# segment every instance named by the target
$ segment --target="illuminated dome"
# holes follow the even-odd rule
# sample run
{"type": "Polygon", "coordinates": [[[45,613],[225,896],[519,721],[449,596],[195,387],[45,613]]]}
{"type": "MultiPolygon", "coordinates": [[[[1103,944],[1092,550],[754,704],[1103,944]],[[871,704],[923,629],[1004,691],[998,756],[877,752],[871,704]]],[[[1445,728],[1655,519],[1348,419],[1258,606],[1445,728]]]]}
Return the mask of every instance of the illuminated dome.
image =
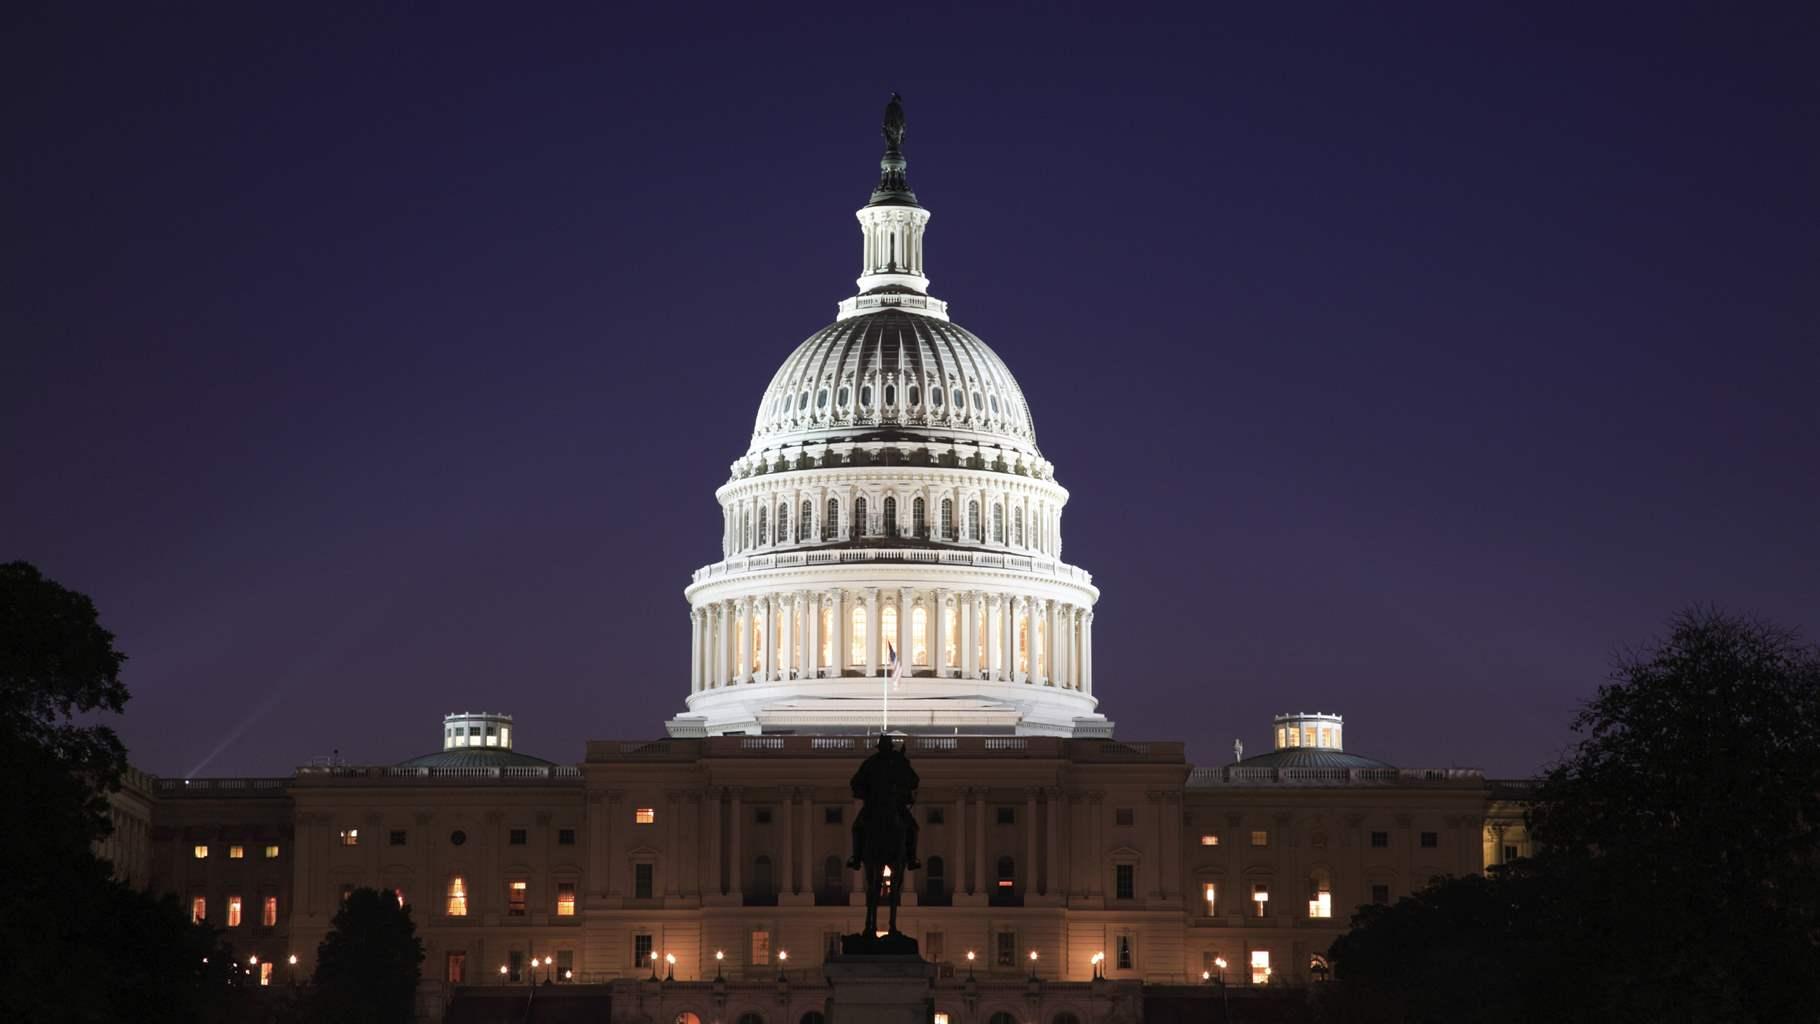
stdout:
{"type": "Polygon", "coordinates": [[[886,113],[880,182],[857,215],[864,245],[857,293],[838,304],[837,321],[812,335],[784,359],[762,396],[749,445],[715,495],[722,511],[721,560],[698,569],[684,594],[690,602],[691,646],[689,708],[666,725],[672,736],[869,732],[885,726],[903,732],[1100,737],[1112,734],[1092,692],[1092,622],[1098,592],[1087,572],[1062,560],[1062,513],[1069,496],[1038,449],[1029,406],[1005,362],[983,340],[950,321],[946,303],[929,295],[924,243],[930,212],[919,205],[905,178],[902,110],[895,96],[886,113]]]}
{"type": "Polygon", "coordinates": [[[923,435],[949,440],[965,439],[1038,458],[1034,428],[1021,391],[1004,362],[976,335],[946,320],[891,307],[868,315],[841,319],[805,340],[775,374],[760,405],[748,455],[805,443],[923,435]]]}

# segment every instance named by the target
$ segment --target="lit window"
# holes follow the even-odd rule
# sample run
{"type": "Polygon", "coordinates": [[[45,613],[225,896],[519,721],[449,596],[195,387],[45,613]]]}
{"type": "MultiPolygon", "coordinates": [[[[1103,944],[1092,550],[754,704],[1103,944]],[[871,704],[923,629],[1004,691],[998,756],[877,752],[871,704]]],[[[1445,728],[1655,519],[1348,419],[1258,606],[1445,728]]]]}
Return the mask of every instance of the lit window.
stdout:
{"type": "Polygon", "coordinates": [[[340,845],[347,847],[358,846],[359,832],[358,828],[342,829],[339,834],[340,838],[340,845]]]}
{"type": "Polygon", "coordinates": [[[1015,932],[1004,931],[996,933],[995,942],[995,961],[998,966],[1005,967],[1016,967],[1016,936],[1015,932]]]}
{"type": "Polygon", "coordinates": [[[266,896],[263,901],[263,905],[261,922],[263,927],[275,927],[277,923],[278,899],[274,896],[266,896]]]}
{"type": "Polygon", "coordinates": [[[644,825],[654,824],[655,820],[655,813],[654,808],[648,807],[635,808],[635,824],[644,825]]]}
{"type": "Polygon", "coordinates": [[[1202,896],[1207,916],[1215,916],[1217,912],[1217,883],[1207,882],[1202,884],[1202,896]]]}
{"type": "Polygon", "coordinates": [[[1324,919],[1331,918],[1332,903],[1328,883],[1324,882],[1317,882],[1315,889],[1310,895],[1309,904],[1309,917],[1315,919],[1324,919]]]}
{"type": "Polygon", "coordinates": [[[508,884],[508,916],[524,916],[526,912],[528,884],[525,880],[511,880],[508,884]]]}
{"type": "Polygon", "coordinates": [[[1269,844],[1269,835],[1268,831],[1262,830],[1253,830],[1250,835],[1250,845],[1253,847],[1267,847],[1269,844]]]}
{"type": "Polygon", "coordinates": [[[399,907],[402,908],[406,906],[406,896],[401,888],[394,888],[393,893],[399,907]]]}
{"type": "Polygon", "coordinates": [[[767,930],[752,930],[750,940],[751,958],[749,962],[753,964],[765,964],[770,962],[770,938],[767,930]]]}
{"type": "Polygon", "coordinates": [[[193,847],[193,858],[198,860],[205,859],[209,856],[209,848],[207,845],[199,844],[193,847]]]}
{"type": "Polygon", "coordinates": [[[1211,847],[1218,846],[1220,841],[1218,834],[1203,834],[1200,838],[1200,844],[1205,847],[1211,847]]]}
{"type": "Polygon", "coordinates": [[[464,877],[455,875],[450,881],[447,894],[446,907],[447,916],[456,917],[467,917],[467,897],[464,877]]]}
{"type": "Polygon", "coordinates": [[[453,985],[463,984],[465,980],[465,951],[449,952],[446,957],[446,980],[453,985]]]}
{"type": "Polygon", "coordinates": [[[244,847],[240,845],[230,845],[228,853],[229,859],[244,859],[245,853],[244,847]]]}
{"type": "Polygon", "coordinates": [[[227,914],[226,927],[237,927],[241,925],[242,909],[242,899],[238,896],[229,896],[227,900],[227,914]]]}
{"type": "Polygon", "coordinates": [[[1252,898],[1254,906],[1254,916],[1260,918],[1265,917],[1268,909],[1268,902],[1270,898],[1267,884],[1257,883],[1252,886],[1252,898]]]}
{"type": "Polygon", "coordinates": [[[206,897],[197,896],[192,899],[191,907],[192,919],[193,923],[202,923],[206,921],[206,897]]]}
{"type": "Polygon", "coordinates": [[[865,607],[855,606],[850,613],[849,644],[848,660],[850,665],[862,665],[866,662],[867,640],[866,627],[867,623],[865,607]]]}
{"type": "Polygon", "coordinates": [[[259,964],[259,984],[262,986],[270,986],[273,969],[273,964],[268,961],[261,961],[259,964]]]}
{"type": "Polygon", "coordinates": [[[280,847],[276,844],[267,844],[264,848],[263,855],[265,859],[269,860],[278,859],[280,852],[280,847]]]}
{"type": "Polygon", "coordinates": [[[1262,950],[1253,950],[1250,955],[1251,979],[1253,985],[1263,985],[1268,984],[1271,978],[1270,955],[1268,951],[1262,950]]]}
{"type": "Polygon", "coordinates": [[[938,1012],[933,1015],[933,1024],[950,1024],[950,1016],[946,1013],[938,1012]]]}
{"type": "Polygon", "coordinates": [[[557,901],[556,910],[557,916],[562,917],[574,916],[576,905],[576,884],[572,882],[560,882],[557,886],[557,901]]]}

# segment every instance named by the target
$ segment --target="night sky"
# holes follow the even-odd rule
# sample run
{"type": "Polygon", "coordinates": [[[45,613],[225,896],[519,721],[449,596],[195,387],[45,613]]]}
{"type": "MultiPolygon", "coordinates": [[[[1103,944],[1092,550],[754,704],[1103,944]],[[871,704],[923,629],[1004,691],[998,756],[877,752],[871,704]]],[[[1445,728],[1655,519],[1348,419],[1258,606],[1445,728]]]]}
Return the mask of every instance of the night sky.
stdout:
{"type": "Polygon", "coordinates": [[[1560,753],[1571,717],[1624,649],[1649,642],[1679,608],[1706,602],[1820,634],[1820,76],[1813,4],[1368,8],[918,10],[888,3],[833,8],[507,5],[340,15],[280,4],[6,5],[0,96],[8,137],[0,199],[0,559],[23,558],[93,599],[127,655],[132,701],[120,727],[137,765],[163,775],[280,774],[318,754],[387,763],[436,748],[443,712],[487,708],[516,714],[522,750],[574,763],[587,739],[656,737],[687,694],[689,572],[718,558],[717,487],[746,446],[759,399],[776,366],[853,291],[861,244],[854,214],[876,181],[881,107],[894,89],[906,97],[911,185],[929,209],[932,288],[1017,374],[1069,502],[1064,557],[1096,574],[1096,693],[1124,739],[1183,739],[1201,764],[1265,749],[1273,712],[1344,712],[1349,749],[1402,764],[1530,773],[1560,753]]]}

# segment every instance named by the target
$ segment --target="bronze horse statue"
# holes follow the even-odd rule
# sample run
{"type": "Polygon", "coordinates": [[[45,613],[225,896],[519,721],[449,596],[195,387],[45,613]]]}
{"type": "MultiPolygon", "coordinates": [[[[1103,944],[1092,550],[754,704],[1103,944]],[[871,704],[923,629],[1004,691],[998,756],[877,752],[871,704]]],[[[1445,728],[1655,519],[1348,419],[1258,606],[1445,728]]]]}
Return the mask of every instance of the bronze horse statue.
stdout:
{"type": "Polygon", "coordinates": [[[853,855],[848,867],[864,870],[866,885],[866,913],[863,931],[856,937],[858,946],[876,945],[880,900],[888,900],[887,934],[903,941],[897,927],[897,913],[908,872],[922,867],[916,856],[917,825],[910,810],[920,780],[904,754],[897,749],[888,735],[879,735],[877,751],[863,763],[850,782],[853,795],[864,803],[853,825],[853,855]]]}

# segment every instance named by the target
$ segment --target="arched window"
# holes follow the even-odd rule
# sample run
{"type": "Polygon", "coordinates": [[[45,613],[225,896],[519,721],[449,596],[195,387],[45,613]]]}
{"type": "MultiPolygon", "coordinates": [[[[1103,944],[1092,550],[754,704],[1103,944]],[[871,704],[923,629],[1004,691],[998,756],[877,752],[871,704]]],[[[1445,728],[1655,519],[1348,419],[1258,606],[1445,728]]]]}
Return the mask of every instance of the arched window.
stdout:
{"type": "Polygon", "coordinates": [[[1016,613],[1017,670],[1028,675],[1030,668],[1029,627],[1029,616],[1027,608],[1016,613]]]}
{"type": "Polygon", "coordinates": [[[1020,507],[1015,510],[1013,518],[1013,543],[1019,547],[1023,547],[1025,535],[1024,524],[1024,510],[1020,507]]]}
{"type": "Polygon", "coordinates": [[[912,384],[907,390],[908,406],[913,407],[918,406],[920,397],[919,388],[912,384]]]}
{"type": "Polygon", "coordinates": [[[976,390],[971,393],[971,407],[976,415],[984,413],[984,405],[980,392],[976,390]]]}
{"type": "Polygon", "coordinates": [[[884,406],[888,408],[896,405],[896,390],[895,385],[887,384],[884,388],[884,406]]]}
{"type": "Polygon", "coordinates": [[[995,543],[1003,544],[1005,540],[1005,525],[1004,506],[996,502],[992,507],[993,539],[995,543]]]}
{"type": "Polygon", "coordinates": [[[894,537],[898,536],[897,525],[897,505],[895,497],[886,497],[883,504],[884,528],[884,534],[888,537],[894,537]]]}
{"type": "Polygon", "coordinates": [[[881,608],[881,640],[888,642],[895,648],[899,648],[899,657],[904,656],[898,641],[899,611],[895,605],[886,604],[881,608]]]}
{"type": "Polygon", "coordinates": [[[673,1019],[673,1024],[702,1024],[701,1018],[695,1013],[688,1011],[680,1011],[673,1019]]]}
{"type": "Polygon", "coordinates": [[[941,537],[945,540],[953,540],[955,531],[953,500],[944,498],[941,504],[941,537]]]}
{"type": "Polygon", "coordinates": [[[1032,616],[1035,621],[1035,632],[1033,660],[1035,664],[1035,673],[1041,677],[1047,671],[1046,630],[1046,616],[1039,612],[1032,616]]]}
{"type": "Polygon", "coordinates": [[[918,539],[927,539],[927,528],[925,502],[922,497],[913,498],[912,509],[912,532],[914,537],[918,539]]]}
{"type": "Polygon", "coordinates": [[[805,1012],[799,1020],[798,1024],[827,1024],[824,1015],[818,1011],[811,1010],[805,1012]]]}
{"type": "Polygon", "coordinates": [[[837,407],[844,408],[849,404],[850,389],[844,385],[839,388],[837,395],[836,402],[837,407]]]}
{"type": "Polygon", "coordinates": [[[1068,1011],[1060,1011],[1051,1019],[1051,1024],[1080,1024],[1080,1020],[1078,1016],[1068,1011]]]}
{"type": "Polygon", "coordinates": [[[987,1024],[1019,1024],[1016,1018],[1010,1012],[1000,1011],[992,1014],[988,1019],[987,1024]]]}
{"type": "Polygon", "coordinates": [[[801,505],[798,524],[798,541],[807,541],[810,535],[813,505],[810,501],[804,501],[801,505]]]}
{"type": "Polygon", "coordinates": [[[823,540],[832,540],[837,536],[839,516],[839,500],[831,497],[827,502],[826,515],[823,523],[822,536],[823,540]]]}
{"type": "Polygon", "coordinates": [[[767,529],[768,513],[768,507],[761,507],[758,511],[758,525],[757,540],[759,545],[762,546],[768,542],[768,533],[767,529]]]}
{"type": "Polygon", "coordinates": [[[861,388],[860,395],[860,403],[863,408],[870,408],[872,404],[872,389],[870,385],[866,385],[861,388]]]}
{"type": "Polygon", "coordinates": [[[765,634],[766,617],[761,604],[754,603],[749,633],[751,638],[750,671],[757,674],[762,668],[763,642],[765,634]]]}
{"type": "Polygon", "coordinates": [[[736,1024],[766,1024],[763,1016],[755,1011],[748,1011],[741,1014],[736,1020],[736,1024]]]}
{"type": "Polygon", "coordinates": [[[818,390],[817,394],[816,405],[818,410],[826,407],[828,399],[828,392],[825,387],[818,390]]]}
{"type": "Polygon", "coordinates": [[[742,508],[741,513],[741,534],[742,538],[741,551],[751,547],[752,541],[750,509],[742,508]]]}
{"type": "Polygon", "coordinates": [[[996,417],[999,413],[999,404],[997,396],[994,395],[989,398],[989,405],[991,413],[996,417]]]}
{"type": "Polygon", "coordinates": [[[781,543],[786,542],[790,537],[788,526],[788,505],[781,503],[777,506],[776,519],[776,542],[781,543]]]}
{"type": "Polygon", "coordinates": [[[809,391],[805,389],[800,394],[796,408],[799,413],[807,409],[809,402],[809,391]]]}
{"type": "Polygon", "coordinates": [[[981,527],[981,513],[979,501],[969,501],[968,509],[967,540],[983,540],[983,533],[981,527]]]}
{"type": "Polygon", "coordinates": [[[927,666],[929,662],[928,639],[927,635],[928,617],[925,607],[919,604],[912,610],[910,643],[911,649],[911,664],[915,666],[927,666]]]}
{"type": "Polygon", "coordinates": [[[866,609],[862,606],[854,606],[850,616],[849,641],[849,654],[848,663],[852,666],[863,666],[866,661],[866,609]]]}
{"type": "Polygon", "coordinates": [[[825,605],[820,608],[819,630],[819,668],[832,668],[834,664],[833,641],[833,610],[831,605],[825,605]]]}
{"type": "Polygon", "coordinates": [[[862,497],[855,499],[853,519],[851,529],[852,538],[857,539],[866,534],[867,530],[867,519],[868,511],[866,499],[862,497]]]}

